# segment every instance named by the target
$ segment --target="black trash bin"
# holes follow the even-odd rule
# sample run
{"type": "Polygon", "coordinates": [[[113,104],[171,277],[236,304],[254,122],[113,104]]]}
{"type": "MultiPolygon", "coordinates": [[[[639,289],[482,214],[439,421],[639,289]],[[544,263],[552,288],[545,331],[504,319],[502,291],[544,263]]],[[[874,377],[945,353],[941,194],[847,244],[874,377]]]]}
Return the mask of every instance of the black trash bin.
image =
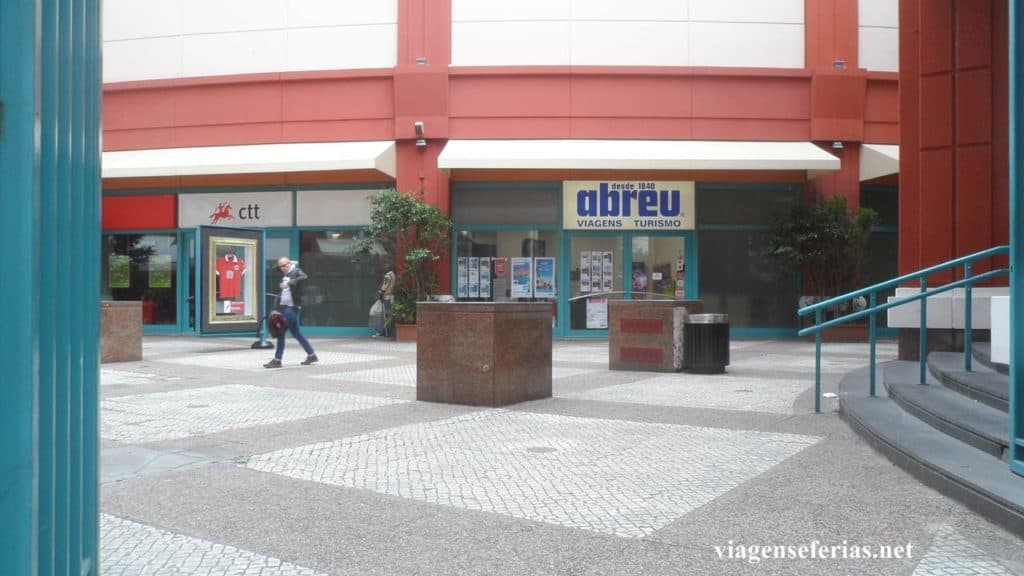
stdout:
{"type": "Polygon", "coordinates": [[[724,373],[726,367],[729,363],[729,323],[727,314],[693,314],[688,316],[684,328],[684,371],[707,374],[724,373]]]}

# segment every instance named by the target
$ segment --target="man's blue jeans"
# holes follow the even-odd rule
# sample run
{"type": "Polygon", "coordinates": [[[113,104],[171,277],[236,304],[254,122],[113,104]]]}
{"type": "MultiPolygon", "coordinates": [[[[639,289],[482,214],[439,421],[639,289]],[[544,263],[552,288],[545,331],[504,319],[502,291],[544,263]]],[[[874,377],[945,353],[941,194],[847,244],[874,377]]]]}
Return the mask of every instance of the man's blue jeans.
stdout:
{"type": "Polygon", "coordinates": [[[389,314],[392,303],[389,299],[382,299],[384,311],[381,316],[381,320],[379,325],[378,334],[385,336],[389,336],[387,328],[389,321],[389,314]]]}
{"type": "MultiPolygon", "coordinates": [[[[281,306],[283,316],[287,323],[288,329],[303,348],[307,355],[313,355],[314,351],[311,345],[301,332],[300,323],[300,319],[301,309],[293,306],[281,306]]],[[[286,332],[277,338],[275,358],[279,360],[282,359],[284,353],[286,332]]]]}

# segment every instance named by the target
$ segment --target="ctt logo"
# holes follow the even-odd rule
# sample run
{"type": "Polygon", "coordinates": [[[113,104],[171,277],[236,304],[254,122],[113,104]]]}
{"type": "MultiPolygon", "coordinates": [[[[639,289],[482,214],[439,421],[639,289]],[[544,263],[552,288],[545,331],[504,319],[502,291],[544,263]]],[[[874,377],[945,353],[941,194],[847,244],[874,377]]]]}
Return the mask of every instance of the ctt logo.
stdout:
{"type": "Polygon", "coordinates": [[[210,216],[210,222],[214,225],[223,220],[230,220],[234,219],[232,212],[232,206],[225,202],[220,202],[216,208],[210,216]]]}
{"type": "MultiPolygon", "coordinates": [[[[219,222],[226,220],[234,220],[235,216],[232,213],[233,208],[228,202],[220,202],[214,210],[209,216],[211,225],[215,225],[219,222]]],[[[241,220],[260,220],[260,205],[251,203],[237,210],[237,217],[241,220]]]]}

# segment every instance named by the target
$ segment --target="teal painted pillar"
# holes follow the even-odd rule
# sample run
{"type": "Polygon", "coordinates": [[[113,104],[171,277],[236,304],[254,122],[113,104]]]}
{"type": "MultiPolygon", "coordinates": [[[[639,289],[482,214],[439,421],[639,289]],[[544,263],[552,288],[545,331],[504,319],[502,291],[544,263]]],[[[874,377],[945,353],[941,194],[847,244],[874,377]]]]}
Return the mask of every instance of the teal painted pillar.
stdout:
{"type": "Polygon", "coordinates": [[[0,0],[0,199],[0,244],[5,266],[0,278],[0,299],[4,304],[4,329],[0,331],[0,348],[4,372],[0,389],[0,573],[32,576],[57,574],[94,575],[98,573],[98,462],[99,296],[101,46],[99,0],[0,0]]]}
{"type": "Polygon", "coordinates": [[[1011,469],[1018,474],[1024,475],[1024,334],[1020,333],[1024,325],[1024,241],[1024,194],[1022,178],[1024,174],[1024,56],[1024,9],[1021,0],[1012,0],[1010,7],[1009,60],[1010,114],[1010,298],[1009,417],[1010,461],[1011,469]]]}

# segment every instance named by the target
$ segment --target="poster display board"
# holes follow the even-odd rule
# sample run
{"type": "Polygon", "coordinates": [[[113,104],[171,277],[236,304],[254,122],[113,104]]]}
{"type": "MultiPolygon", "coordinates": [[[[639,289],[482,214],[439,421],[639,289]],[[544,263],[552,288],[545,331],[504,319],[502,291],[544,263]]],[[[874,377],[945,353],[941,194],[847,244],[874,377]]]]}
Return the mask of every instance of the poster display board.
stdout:
{"type": "Polygon", "coordinates": [[[172,283],[171,279],[172,271],[172,267],[171,256],[168,254],[153,254],[149,260],[149,288],[172,288],[172,283]]]}
{"type": "Polygon", "coordinates": [[[130,288],[130,257],[126,255],[115,255],[113,254],[109,256],[109,288],[130,288]]]}
{"type": "Polygon", "coordinates": [[[515,298],[531,298],[533,294],[532,288],[533,284],[532,279],[532,259],[528,257],[511,257],[512,279],[510,297],[515,298]]]}
{"type": "Polygon", "coordinates": [[[468,257],[458,257],[457,262],[457,293],[459,299],[469,298],[468,281],[468,257]]]}
{"type": "Polygon", "coordinates": [[[264,311],[264,259],[263,251],[264,231],[204,226],[198,227],[199,270],[197,275],[199,300],[200,333],[240,333],[255,332],[264,311]]]}
{"type": "Polygon", "coordinates": [[[587,293],[591,292],[591,266],[590,251],[582,251],[580,254],[580,293],[587,293]]]}
{"type": "Polygon", "coordinates": [[[586,308],[586,327],[589,329],[608,329],[608,300],[605,298],[588,298],[586,308]]]}
{"type": "Polygon", "coordinates": [[[468,260],[468,298],[480,298],[480,292],[479,257],[470,257],[468,260]]]}
{"type": "Polygon", "coordinates": [[[555,257],[538,257],[534,259],[534,298],[553,298],[556,296],[555,283],[555,257]]]}
{"type": "Polygon", "coordinates": [[[486,257],[481,257],[479,265],[480,295],[481,298],[491,298],[492,294],[491,289],[492,284],[491,271],[491,259],[486,257]]]}

